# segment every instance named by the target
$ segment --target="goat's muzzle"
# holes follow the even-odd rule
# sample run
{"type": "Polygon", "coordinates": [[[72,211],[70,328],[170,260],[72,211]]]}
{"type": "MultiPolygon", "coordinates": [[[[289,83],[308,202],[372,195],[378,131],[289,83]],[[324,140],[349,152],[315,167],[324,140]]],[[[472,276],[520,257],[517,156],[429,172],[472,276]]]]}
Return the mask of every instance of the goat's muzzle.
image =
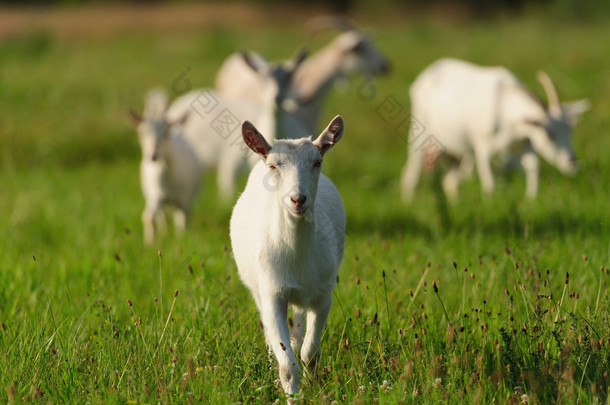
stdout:
{"type": "Polygon", "coordinates": [[[295,195],[290,197],[290,201],[291,201],[293,205],[292,209],[294,213],[300,215],[304,213],[306,209],[305,209],[304,205],[307,199],[306,195],[302,195],[298,194],[300,195],[295,195]]]}

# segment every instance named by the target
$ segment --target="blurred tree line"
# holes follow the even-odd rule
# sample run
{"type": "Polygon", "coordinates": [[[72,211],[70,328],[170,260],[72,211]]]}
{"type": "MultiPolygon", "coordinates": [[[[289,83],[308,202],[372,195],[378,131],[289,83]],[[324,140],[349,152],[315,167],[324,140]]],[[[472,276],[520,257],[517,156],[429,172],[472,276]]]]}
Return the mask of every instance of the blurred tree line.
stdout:
{"type": "MultiPolygon", "coordinates": [[[[584,20],[610,17],[610,1],[606,0],[376,0],[374,6],[366,0],[241,0],[246,2],[263,4],[284,3],[291,3],[305,5],[312,4],[327,5],[337,12],[346,13],[360,4],[367,3],[367,8],[376,7],[400,7],[401,9],[423,11],[433,8],[437,9],[444,6],[466,10],[473,16],[488,16],[501,13],[520,14],[529,10],[541,10],[549,12],[552,16],[578,20],[584,20]]],[[[195,0],[0,0],[0,5],[23,6],[51,6],[82,5],[93,4],[97,5],[112,4],[134,4],[139,5],[169,3],[187,3],[195,0]]]]}

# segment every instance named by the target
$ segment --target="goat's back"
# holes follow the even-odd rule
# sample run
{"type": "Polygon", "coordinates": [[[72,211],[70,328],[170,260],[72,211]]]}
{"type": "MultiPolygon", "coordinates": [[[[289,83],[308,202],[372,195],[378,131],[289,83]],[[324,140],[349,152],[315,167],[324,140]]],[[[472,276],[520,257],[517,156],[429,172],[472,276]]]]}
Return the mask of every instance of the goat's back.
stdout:
{"type": "Polygon", "coordinates": [[[275,127],[271,117],[260,104],[248,100],[226,97],[211,89],[197,89],[183,95],[174,100],[168,111],[168,120],[175,120],[188,114],[183,127],[184,135],[194,146],[196,152],[204,166],[209,167],[217,166],[220,160],[235,155],[241,159],[250,153],[243,143],[240,131],[242,120],[249,120],[256,124],[266,134],[274,134],[275,127]]]}
{"type": "MultiPolygon", "coordinates": [[[[264,86],[260,77],[245,62],[243,56],[238,53],[233,53],[224,61],[215,78],[215,86],[217,91],[221,94],[228,97],[235,97],[249,100],[255,102],[262,102],[263,98],[264,86]]],[[[250,58],[265,60],[261,56],[254,52],[250,52],[250,58]]]]}
{"type": "Polygon", "coordinates": [[[413,117],[421,123],[429,135],[433,134],[449,153],[462,155],[469,144],[491,136],[498,124],[502,108],[501,91],[508,86],[515,86],[519,84],[518,79],[506,69],[501,67],[483,67],[455,59],[441,59],[431,65],[418,76],[411,87],[410,94],[413,117]]]}

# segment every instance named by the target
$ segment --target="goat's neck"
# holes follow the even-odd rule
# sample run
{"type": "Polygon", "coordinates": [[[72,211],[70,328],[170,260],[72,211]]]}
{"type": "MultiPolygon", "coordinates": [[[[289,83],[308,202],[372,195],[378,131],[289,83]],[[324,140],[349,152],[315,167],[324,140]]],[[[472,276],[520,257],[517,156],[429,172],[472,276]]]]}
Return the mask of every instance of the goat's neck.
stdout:
{"type": "Polygon", "coordinates": [[[340,66],[342,59],[342,50],[337,47],[333,42],[331,44],[322,49],[310,58],[304,61],[295,74],[294,82],[294,86],[298,100],[308,104],[321,100],[329,90],[333,82],[340,74],[340,66]]]}
{"type": "Polygon", "coordinates": [[[295,217],[288,212],[280,204],[276,202],[270,212],[269,224],[274,224],[269,227],[269,236],[274,243],[289,249],[301,249],[308,244],[314,235],[315,229],[314,215],[312,206],[304,217],[300,218],[295,217]]]}

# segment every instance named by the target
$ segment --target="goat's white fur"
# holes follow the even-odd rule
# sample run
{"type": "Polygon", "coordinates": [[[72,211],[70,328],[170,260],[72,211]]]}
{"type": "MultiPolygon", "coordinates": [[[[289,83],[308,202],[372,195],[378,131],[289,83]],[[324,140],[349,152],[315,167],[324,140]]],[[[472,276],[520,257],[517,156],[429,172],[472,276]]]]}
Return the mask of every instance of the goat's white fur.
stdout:
{"type": "Polygon", "coordinates": [[[301,370],[295,353],[299,353],[306,366],[313,367],[320,355],[320,339],[330,308],[338,269],[343,256],[345,233],[345,213],[339,193],[330,180],[320,172],[323,155],[340,139],[344,131],[344,120],[338,115],[314,142],[309,138],[278,140],[271,146],[249,121],[243,124],[243,136],[245,143],[263,159],[253,168],[244,191],[234,207],[230,227],[231,242],[240,277],[251,292],[261,316],[267,343],[277,359],[282,386],[287,395],[297,393],[301,370]],[[293,330],[289,330],[287,322],[289,304],[293,306],[293,330]],[[305,336],[303,341],[305,318],[307,323],[305,336]]]}
{"type": "MultiPolygon", "coordinates": [[[[290,92],[285,103],[285,108],[292,112],[305,127],[309,133],[317,132],[319,123],[323,101],[336,80],[353,73],[359,73],[367,75],[375,75],[387,72],[389,68],[389,64],[385,56],[374,45],[372,40],[362,31],[353,26],[339,35],[326,46],[304,61],[295,74],[290,92]]],[[[232,54],[223,64],[216,76],[216,89],[224,95],[249,99],[256,102],[260,101],[262,96],[262,84],[259,77],[253,74],[238,54],[232,54]]],[[[258,60],[265,60],[261,55],[255,55],[258,60]]]]}
{"type": "Polygon", "coordinates": [[[416,79],[410,89],[412,119],[417,121],[417,126],[412,123],[409,143],[408,160],[403,170],[401,183],[403,196],[407,201],[412,198],[426,154],[417,138],[434,136],[437,149],[454,158],[457,162],[443,178],[443,188],[448,197],[455,198],[460,180],[471,173],[475,166],[484,192],[489,193],[495,188],[491,168],[491,158],[497,154],[517,156],[526,173],[526,195],[532,198],[536,196],[538,188],[539,165],[538,154],[565,174],[572,174],[576,171],[575,156],[571,144],[571,132],[580,115],[590,107],[587,99],[561,105],[549,76],[540,71],[538,77],[547,94],[550,105],[547,110],[537,97],[526,88],[513,73],[502,67],[482,67],[455,59],[441,59],[424,70],[416,79]]]}
{"type": "Polygon", "coordinates": [[[176,230],[180,233],[184,231],[188,215],[193,201],[200,187],[202,171],[201,165],[190,144],[181,131],[181,122],[185,116],[180,116],[173,120],[167,118],[168,98],[162,90],[153,90],[147,95],[144,112],[141,118],[132,112],[132,119],[138,123],[138,129],[139,139],[142,150],[142,159],[140,167],[141,186],[145,200],[145,207],[142,216],[145,243],[150,243],[154,240],[156,227],[165,228],[164,205],[171,205],[174,209],[174,223],[176,230]]]}
{"type": "MultiPolygon", "coordinates": [[[[244,119],[250,120],[261,129],[269,141],[283,137],[288,133],[294,136],[301,137],[307,134],[305,128],[290,114],[279,105],[284,98],[294,70],[298,68],[305,55],[300,55],[293,61],[280,66],[268,63],[259,59],[254,55],[249,55],[248,70],[257,77],[262,89],[262,96],[260,102],[222,95],[210,89],[197,89],[177,98],[170,107],[168,114],[172,119],[183,116],[186,112],[190,112],[183,126],[184,134],[194,146],[197,154],[204,168],[217,168],[218,185],[221,196],[228,199],[234,196],[236,178],[241,169],[252,167],[258,160],[241,141],[240,124],[244,119]]],[[[246,59],[242,53],[239,59],[246,59]]]]}

